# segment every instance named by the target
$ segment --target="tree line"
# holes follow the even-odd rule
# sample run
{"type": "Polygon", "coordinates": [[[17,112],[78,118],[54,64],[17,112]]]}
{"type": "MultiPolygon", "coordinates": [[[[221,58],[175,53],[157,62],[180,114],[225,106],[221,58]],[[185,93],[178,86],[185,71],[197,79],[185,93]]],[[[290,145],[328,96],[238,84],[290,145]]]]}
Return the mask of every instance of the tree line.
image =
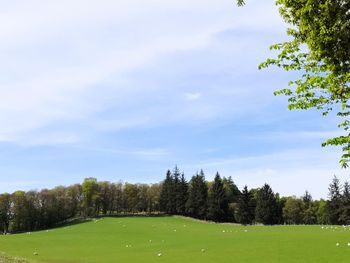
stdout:
{"type": "Polygon", "coordinates": [[[190,216],[195,218],[220,222],[234,222],[244,224],[263,224],[267,225],[282,224],[335,224],[350,225],[350,185],[346,181],[343,186],[335,175],[329,187],[329,199],[314,200],[308,191],[300,198],[294,196],[286,197],[281,197],[277,192],[276,194],[268,184],[264,184],[263,187],[250,189],[246,186],[240,191],[235,183],[233,182],[231,177],[221,178],[218,172],[212,182],[206,182],[203,170],[192,177],[188,183],[185,181],[184,174],[181,174],[176,166],[173,172],[168,171],[165,179],[163,182],[160,197],[160,210],[168,214],[190,216]]]}
{"type": "Polygon", "coordinates": [[[0,195],[0,230],[4,233],[13,233],[39,230],[53,227],[76,218],[86,218],[107,215],[113,215],[150,214],[159,213],[171,215],[180,215],[218,222],[232,222],[244,224],[263,224],[267,225],[280,224],[350,224],[350,186],[347,181],[342,185],[337,177],[334,177],[329,187],[329,199],[313,200],[312,196],[306,191],[303,197],[280,197],[267,183],[259,188],[248,189],[246,185],[241,191],[230,177],[221,177],[218,172],[213,181],[207,181],[203,170],[196,174],[188,181],[176,166],[172,171],[167,171],[164,181],[157,184],[147,184],[113,183],[104,181],[100,182],[95,178],[86,178],[81,184],[77,184],[66,187],[61,186],[51,189],[44,189],[40,191],[17,191],[11,194],[5,193],[0,195]]]}
{"type": "Polygon", "coordinates": [[[39,191],[17,191],[11,194],[5,193],[0,195],[0,230],[4,233],[13,233],[33,231],[43,229],[51,228],[68,221],[72,219],[93,217],[101,215],[131,214],[140,213],[150,213],[159,212],[159,197],[161,189],[161,184],[134,184],[118,182],[114,183],[104,181],[100,182],[95,178],[87,178],[80,184],[76,184],[66,187],[60,186],[50,190],[46,189],[39,191]]]}

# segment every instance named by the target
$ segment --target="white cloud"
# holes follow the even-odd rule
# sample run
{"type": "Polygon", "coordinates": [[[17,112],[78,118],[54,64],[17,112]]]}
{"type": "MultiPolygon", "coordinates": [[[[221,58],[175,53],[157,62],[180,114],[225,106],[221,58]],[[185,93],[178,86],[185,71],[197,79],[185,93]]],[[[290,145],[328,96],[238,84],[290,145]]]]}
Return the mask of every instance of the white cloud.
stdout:
{"type": "Polygon", "coordinates": [[[339,151],[328,149],[323,151],[320,149],[300,149],[296,150],[284,150],[269,154],[232,158],[228,157],[211,160],[206,160],[200,163],[190,164],[186,166],[186,170],[193,170],[203,168],[208,175],[209,180],[217,170],[223,176],[231,176],[241,189],[245,185],[251,188],[255,187],[259,187],[266,183],[270,184],[274,190],[285,196],[297,195],[301,197],[306,189],[316,198],[327,198],[328,186],[334,175],[340,177],[342,181],[348,180],[347,170],[340,169],[338,162],[340,155],[339,151]]]}
{"type": "MultiPolygon", "coordinates": [[[[0,12],[0,52],[4,55],[0,63],[0,69],[3,74],[0,78],[0,124],[0,139],[5,140],[16,140],[50,125],[71,121],[77,123],[85,123],[94,118],[94,114],[116,106],[125,112],[130,111],[129,102],[134,100],[133,94],[138,90],[141,97],[148,93],[167,94],[168,90],[161,87],[155,88],[151,86],[130,86],[126,75],[134,71],[143,71],[160,59],[169,55],[189,50],[197,50],[208,46],[216,34],[232,28],[249,28],[273,30],[281,24],[277,15],[267,15],[254,22],[247,15],[253,16],[263,10],[275,9],[271,2],[269,6],[252,0],[252,4],[243,9],[237,9],[232,1],[217,3],[210,1],[168,1],[150,0],[146,1],[134,0],[72,1],[44,2],[34,0],[23,2],[13,1],[5,5],[0,12]],[[111,93],[114,101],[108,100],[111,93]]],[[[212,102],[211,108],[191,108],[189,116],[177,108],[171,113],[178,116],[172,120],[186,119],[192,115],[195,119],[200,115],[211,118],[220,112],[212,102]]],[[[149,118],[143,111],[135,112],[135,116],[128,116],[137,121],[131,121],[129,126],[128,121],[115,119],[110,122],[123,124],[116,127],[134,127],[136,122],[149,118]]],[[[148,108],[147,114],[155,114],[162,105],[151,105],[144,100],[140,109],[148,108]]],[[[168,116],[159,116],[152,117],[157,124],[169,121],[168,116]]],[[[191,101],[199,98],[199,92],[184,96],[191,101]]]]}
{"type": "Polygon", "coordinates": [[[193,101],[197,100],[201,97],[201,93],[197,92],[192,92],[194,93],[185,93],[185,99],[188,101],[193,101]]]}

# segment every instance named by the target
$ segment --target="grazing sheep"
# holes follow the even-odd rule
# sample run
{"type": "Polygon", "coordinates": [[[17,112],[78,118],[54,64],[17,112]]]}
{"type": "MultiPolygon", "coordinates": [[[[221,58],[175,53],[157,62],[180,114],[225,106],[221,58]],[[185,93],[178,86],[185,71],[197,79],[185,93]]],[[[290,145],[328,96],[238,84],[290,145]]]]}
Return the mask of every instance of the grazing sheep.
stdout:
{"type": "Polygon", "coordinates": [[[34,252],[33,255],[38,256],[38,252],[34,252]]]}
{"type": "Polygon", "coordinates": [[[336,243],[337,248],[340,244],[338,243],[336,243]]]}
{"type": "Polygon", "coordinates": [[[157,256],[160,257],[162,256],[162,253],[158,253],[157,256]]]}
{"type": "Polygon", "coordinates": [[[201,252],[205,252],[206,251],[203,247],[201,250],[201,252]]]}

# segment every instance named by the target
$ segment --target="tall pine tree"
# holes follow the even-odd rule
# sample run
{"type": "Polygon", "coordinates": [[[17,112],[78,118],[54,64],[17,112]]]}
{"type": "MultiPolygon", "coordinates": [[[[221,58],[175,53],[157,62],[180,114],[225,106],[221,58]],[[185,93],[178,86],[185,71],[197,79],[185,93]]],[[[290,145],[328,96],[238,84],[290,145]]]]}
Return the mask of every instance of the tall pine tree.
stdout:
{"type": "Polygon", "coordinates": [[[267,225],[277,224],[277,213],[278,208],[277,204],[276,197],[270,186],[268,184],[264,184],[264,186],[257,192],[256,217],[256,221],[267,225]]]}
{"type": "Polygon", "coordinates": [[[350,223],[350,186],[348,182],[345,182],[343,187],[342,204],[340,215],[340,223],[344,225],[349,225],[350,223]]]}
{"type": "Polygon", "coordinates": [[[244,225],[251,224],[253,223],[255,216],[255,202],[254,202],[252,193],[248,190],[247,186],[245,186],[240,196],[240,198],[238,204],[238,222],[244,225]]]}
{"type": "Polygon", "coordinates": [[[174,178],[170,170],[168,170],[166,176],[165,180],[163,182],[161,191],[160,196],[160,207],[161,211],[166,213],[169,214],[174,214],[175,212],[175,199],[174,182],[174,178]]]}
{"type": "Polygon", "coordinates": [[[177,208],[177,213],[181,215],[186,215],[186,205],[188,198],[188,184],[185,178],[184,173],[182,173],[179,184],[178,192],[178,196],[177,201],[178,199],[177,208]]]}
{"type": "Polygon", "coordinates": [[[188,214],[193,217],[197,218],[204,219],[206,218],[207,210],[208,188],[205,180],[205,176],[203,171],[201,170],[200,174],[193,176],[189,184],[189,195],[188,200],[186,204],[186,209],[188,214]]]}
{"type": "Polygon", "coordinates": [[[332,181],[332,182],[329,186],[329,200],[327,204],[327,207],[329,215],[330,223],[333,224],[339,224],[339,220],[341,213],[342,200],[341,189],[342,188],[338,178],[335,175],[332,181]]]}
{"type": "Polygon", "coordinates": [[[208,218],[214,221],[221,222],[226,220],[228,215],[228,202],[222,180],[218,172],[215,177],[214,181],[209,191],[209,197],[208,218]]]}

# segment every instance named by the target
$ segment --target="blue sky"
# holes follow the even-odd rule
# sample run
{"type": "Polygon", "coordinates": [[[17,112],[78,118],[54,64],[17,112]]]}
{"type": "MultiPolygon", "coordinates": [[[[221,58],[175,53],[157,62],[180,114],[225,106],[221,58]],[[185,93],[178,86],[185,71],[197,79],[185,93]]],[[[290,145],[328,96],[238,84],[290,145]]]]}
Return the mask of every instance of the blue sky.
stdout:
{"type": "Polygon", "coordinates": [[[0,91],[0,191],[29,190],[81,182],[86,177],[92,176],[102,180],[152,183],[162,180],[166,170],[178,165],[188,178],[202,167],[210,180],[217,170],[224,176],[231,176],[239,186],[257,187],[266,182],[283,195],[302,195],[307,188],[314,197],[326,197],[328,184],[334,174],[345,180],[348,174],[338,168],[339,150],[319,147],[323,140],[338,133],[334,117],[324,118],[314,111],[287,111],[286,98],[273,96],[273,91],[285,87],[288,80],[297,76],[273,69],[259,71],[256,66],[271,54],[268,45],[286,40],[286,26],[281,20],[273,0],[250,0],[244,8],[237,8],[232,0],[218,2],[210,1],[156,0],[42,1],[13,1],[2,3],[0,14],[0,91]]]}

